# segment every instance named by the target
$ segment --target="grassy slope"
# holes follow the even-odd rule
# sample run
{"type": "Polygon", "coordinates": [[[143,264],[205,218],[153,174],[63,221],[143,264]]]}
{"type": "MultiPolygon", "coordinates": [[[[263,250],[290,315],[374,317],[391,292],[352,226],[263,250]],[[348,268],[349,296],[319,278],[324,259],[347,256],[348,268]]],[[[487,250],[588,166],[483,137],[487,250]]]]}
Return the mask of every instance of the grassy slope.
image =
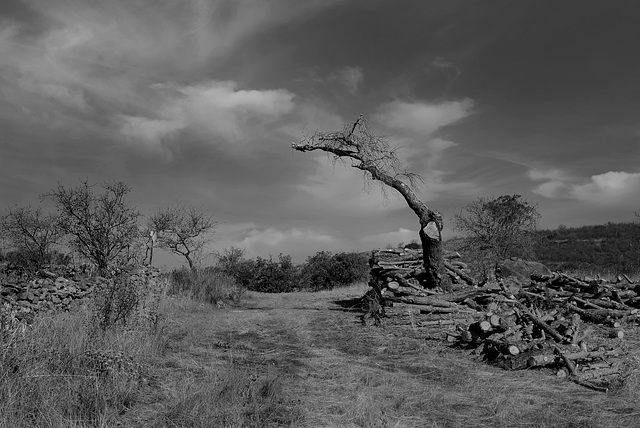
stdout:
{"type": "Polygon", "coordinates": [[[639,394],[632,386],[610,394],[594,392],[538,371],[506,372],[472,360],[465,352],[448,348],[444,342],[425,340],[409,328],[361,326],[357,312],[347,310],[335,304],[336,300],[361,296],[367,288],[360,286],[330,292],[273,294],[250,293],[239,307],[222,310],[177,300],[170,304],[166,351],[158,358],[156,375],[143,400],[126,414],[126,426],[184,427],[237,426],[353,427],[603,427],[636,426],[640,413],[639,394]]]}

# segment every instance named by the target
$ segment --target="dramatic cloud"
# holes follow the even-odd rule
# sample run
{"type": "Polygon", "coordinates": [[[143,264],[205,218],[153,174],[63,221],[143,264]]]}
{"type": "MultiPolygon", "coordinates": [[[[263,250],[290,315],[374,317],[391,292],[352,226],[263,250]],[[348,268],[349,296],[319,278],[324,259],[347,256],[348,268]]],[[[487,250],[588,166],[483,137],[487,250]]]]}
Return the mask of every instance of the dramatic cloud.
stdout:
{"type": "Polygon", "coordinates": [[[213,81],[197,85],[179,86],[172,84],[158,84],[153,87],[165,97],[164,104],[158,108],[159,118],[150,118],[122,116],[124,123],[120,129],[123,134],[130,137],[139,137],[142,141],[160,143],[162,139],[182,129],[191,128],[206,137],[219,136],[226,142],[236,146],[244,144],[260,130],[260,126],[278,118],[293,108],[293,94],[286,90],[240,90],[235,82],[228,81],[222,82],[213,81]]]}
{"type": "Polygon", "coordinates": [[[384,105],[380,108],[375,118],[377,122],[388,128],[408,132],[425,137],[431,135],[441,128],[454,123],[470,115],[474,105],[473,101],[469,99],[464,99],[459,101],[449,101],[441,103],[413,102],[394,101],[384,105]]]}
{"type": "Polygon", "coordinates": [[[640,173],[617,172],[611,171],[606,173],[592,176],[590,182],[582,185],[575,185],[570,188],[570,195],[574,198],[580,200],[599,203],[604,203],[622,198],[640,194],[640,173]]]}
{"type": "Polygon", "coordinates": [[[601,174],[591,176],[588,183],[579,183],[583,180],[570,176],[566,173],[558,169],[542,170],[531,169],[528,174],[533,181],[544,181],[532,190],[535,193],[551,199],[573,199],[586,202],[597,203],[607,203],[619,201],[632,196],[640,196],[640,173],[617,172],[611,171],[601,174]]]}
{"type": "MultiPolygon", "coordinates": [[[[145,0],[134,2],[123,0],[104,1],[84,0],[25,0],[38,17],[38,24],[0,20],[0,68],[4,71],[0,80],[0,111],[25,110],[30,114],[21,116],[22,121],[33,121],[32,116],[55,122],[58,128],[77,129],[73,120],[81,114],[83,121],[96,123],[103,127],[114,123],[130,140],[138,138],[149,146],[182,128],[193,126],[209,135],[214,131],[226,139],[243,140],[242,130],[247,123],[264,124],[266,120],[291,109],[293,93],[283,90],[254,90],[239,87],[235,82],[200,78],[200,84],[191,83],[204,67],[215,68],[214,60],[224,58],[248,38],[277,24],[308,15],[335,2],[303,2],[280,0],[270,2],[244,1],[235,2],[194,0],[175,2],[145,0]],[[56,106],[42,101],[47,100],[77,112],[55,115],[56,106]]],[[[358,86],[356,69],[342,74],[346,84],[358,86]]]]}

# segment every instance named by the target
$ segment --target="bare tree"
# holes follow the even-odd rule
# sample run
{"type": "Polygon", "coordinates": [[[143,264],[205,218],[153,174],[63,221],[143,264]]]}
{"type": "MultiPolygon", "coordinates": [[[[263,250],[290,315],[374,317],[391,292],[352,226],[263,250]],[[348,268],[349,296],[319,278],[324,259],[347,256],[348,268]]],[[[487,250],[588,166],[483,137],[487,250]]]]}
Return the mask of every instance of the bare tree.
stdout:
{"type": "Polygon", "coordinates": [[[202,209],[186,203],[178,203],[159,210],[149,218],[149,229],[157,233],[157,242],[159,247],[185,258],[191,269],[195,268],[197,262],[202,258],[204,248],[210,239],[210,235],[215,229],[217,223],[213,220],[213,216],[202,209]]]}
{"type": "Polygon", "coordinates": [[[3,235],[9,242],[11,246],[30,258],[31,262],[35,263],[35,267],[40,268],[51,256],[53,247],[60,242],[64,234],[59,225],[58,217],[52,213],[44,214],[40,207],[34,209],[30,206],[22,207],[17,206],[12,208],[8,208],[5,215],[0,220],[0,228],[3,235]]]}
{"type": "Polygon", "coordinates": [[[533,255],[534,234],[540,215],[537,210],[537,204],[531,204],[519,195],[504,195],[496,198],[478,198],[467,205],[458,213],[454,215],[453,223],[455,230],[465,233],[467,240],[467,246],[482,253],[488,264],[493,265],[498,261],[512,256],[529,257],[533,255]]]}
{"type": "Polygon", "coordinates": [[[383,193],[386,186],[393,188],[402,195],[408,205],[418,217],[420,227],[419,234],[423,249],[423,260],[426,276],[426,286],[433,287],[440,285],[443,275],[442,240],[443,217],[439,212],[431,209],[418,198],[415,192],[424,179],[420,176],[406,171],[397,155],[398,148],[391,147],[387,138],[374,134],[362,114],[355,122],[347,125],[340,131],[321,133],[316,133],[303,139],[299,144],[291,143],[294,149],[303,152],[318,150],[326,152],[334,162],[342,162],[363,171],[366,184],[371,180],[381,182],[383,193]]]}
{"type": "Polygon", "coordinates": [[[125,197],[131,190],[125,183],[117,182],[103,184],[104,193],[98,195],[94,194],[92,186],[84,180],[78,187],[66,188],[59,184],[57,188],[44,196],[55,203],[60,215],[60,224],[63,230],[71,236],[70,245],[82,255],[95,263],[100,274],[105,275],[111,263],[115,261],[129,249],[131,244],[137,237],[137,224],[140,214],[125,201],[125,197]]]}

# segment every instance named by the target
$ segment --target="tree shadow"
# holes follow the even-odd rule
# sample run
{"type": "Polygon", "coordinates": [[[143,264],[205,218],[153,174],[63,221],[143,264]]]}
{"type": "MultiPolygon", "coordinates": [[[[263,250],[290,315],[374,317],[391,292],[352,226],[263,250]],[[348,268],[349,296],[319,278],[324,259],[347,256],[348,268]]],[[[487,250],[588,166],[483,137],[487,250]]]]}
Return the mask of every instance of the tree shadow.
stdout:
{"type": "Polygon", "coordinates": [[[361,312],[365,309],[363,299],[360,297],[354,297],[356,298],[343,299],[339,300],[335,300],[331,302],[340,307],[338,308],[330,308],[330,310],[334,310],[348,312],[361,312]]]}

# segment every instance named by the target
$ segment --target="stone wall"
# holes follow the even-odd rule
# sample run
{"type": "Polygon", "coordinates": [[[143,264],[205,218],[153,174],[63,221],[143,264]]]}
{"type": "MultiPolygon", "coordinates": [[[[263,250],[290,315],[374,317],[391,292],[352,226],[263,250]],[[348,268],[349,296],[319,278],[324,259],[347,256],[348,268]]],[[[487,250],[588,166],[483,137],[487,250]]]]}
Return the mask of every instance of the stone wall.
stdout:
{"type": "MultiPolygon", "coordinates": [[[[81,270],[71,267],[54,267],[56,268],[39,270],[35,277],[27,281],[9,280],[0,280],[0,306],[7,304],[16,309],[21,316],[32,313],[53,310],[65,310],[74,302],[89,297],[94,289],[110,284],[112,280],[98,276],[90,278],[84,276],[81,270]]],[[[151,279],[156,279],[159,270],[153,268],[145,267],[131,270],[127,273],[132,281],[146,283],[151,279]]]]}

